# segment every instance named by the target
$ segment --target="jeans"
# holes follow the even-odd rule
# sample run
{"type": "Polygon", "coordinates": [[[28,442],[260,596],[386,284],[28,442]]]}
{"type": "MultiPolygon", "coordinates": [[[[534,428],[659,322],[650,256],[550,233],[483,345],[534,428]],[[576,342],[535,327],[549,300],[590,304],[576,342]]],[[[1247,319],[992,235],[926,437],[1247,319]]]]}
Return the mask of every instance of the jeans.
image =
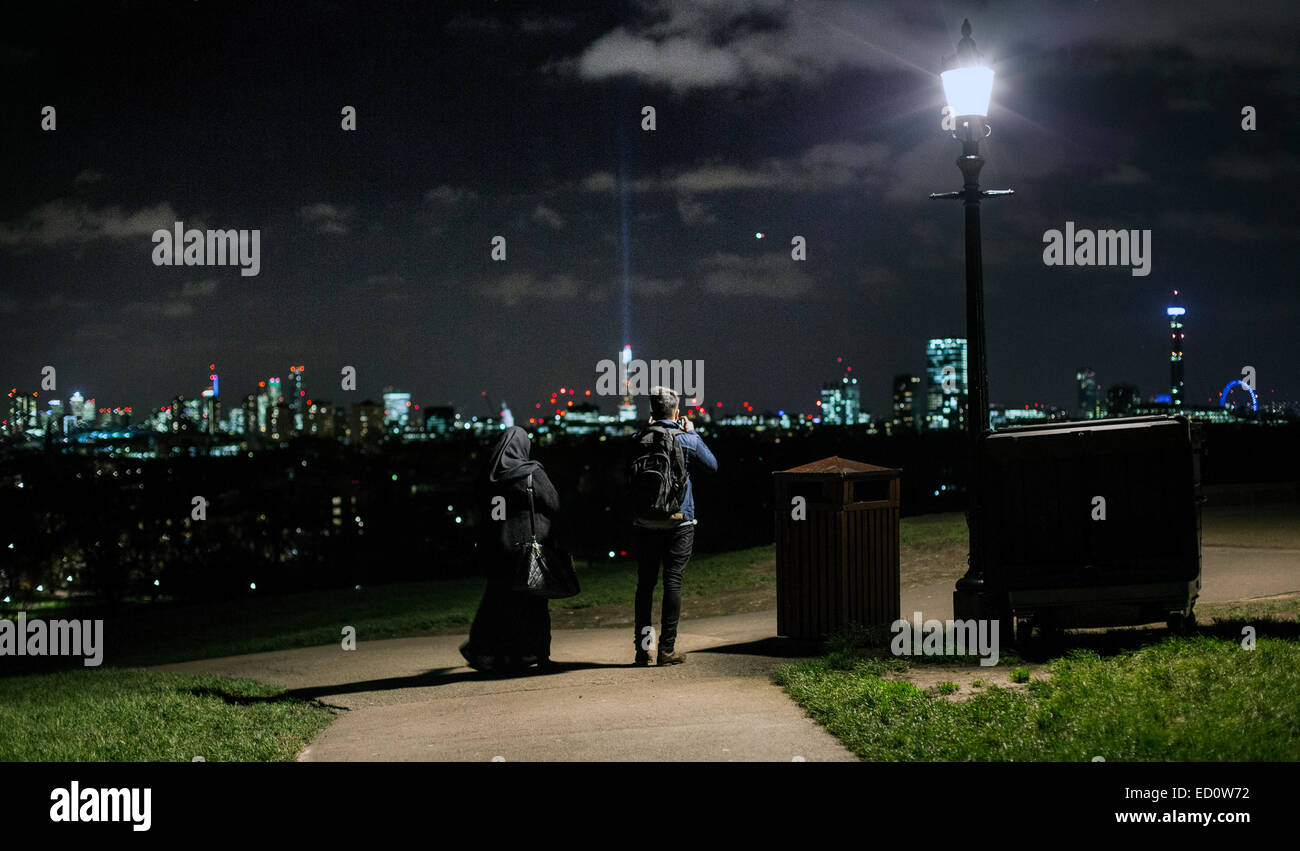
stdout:
{"type": "Polygon", "coordinates": [[[635,602],[635,643],[638,650],[643,650],[644,630],[651,625],[653,594],[659,578],[660,566],[663,566],[663,592],[661,633],[658,639],[658,650],[671,653],[674,649],[681,606],[681,584],[683,572],[693,553],[695,526],[691,524],[668,529],[635,528],[635,540],[638,562],[638,578],[635,602]]]}

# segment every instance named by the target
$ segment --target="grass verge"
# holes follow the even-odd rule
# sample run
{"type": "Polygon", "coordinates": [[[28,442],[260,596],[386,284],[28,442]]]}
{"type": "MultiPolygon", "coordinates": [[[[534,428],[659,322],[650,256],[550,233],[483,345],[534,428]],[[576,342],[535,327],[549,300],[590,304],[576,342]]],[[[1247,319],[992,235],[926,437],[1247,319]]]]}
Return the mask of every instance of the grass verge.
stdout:
{"type": "Polygon", "coordinates": [[[208,761],[290,761],[334,718],[334,713],[319,705],[285,697],[281,689],[249,681],[118,668],[82,669],[0,679],[0,761],[192,761],[196,756],[208,761]]]}
{"type": "Polygon", "coordinates": [[[864,761],[1088,761],[1099,755],[1108,761],[1297,761],[1300,751],[1300,643],[1293,639],[1260,637],[1254,650],[1244,650],[1239,640],[1200,636],[1172,639],[1106,656],[1084,649],[1074,649],[1046,664],[1047,678],[1033,678],[1023,690],[991,685],[964,700],[948,699],[946,689],[924,690],[898,675],[908,667],[901,659],[858,658],[848,663],[843,649],[832,651],[831,658],[785,666],[777,672],[778,682],[812,715],[864,761]]]}

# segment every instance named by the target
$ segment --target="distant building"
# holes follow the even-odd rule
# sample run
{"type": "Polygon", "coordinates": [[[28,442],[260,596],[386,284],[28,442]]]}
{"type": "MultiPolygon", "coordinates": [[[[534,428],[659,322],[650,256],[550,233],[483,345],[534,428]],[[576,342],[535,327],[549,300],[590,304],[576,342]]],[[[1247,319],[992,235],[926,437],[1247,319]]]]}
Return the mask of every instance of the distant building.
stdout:
{"type": "Polygon", "coordinates": [[[309,400],[310,404],[306,406],[305,424],[304,433],[321,438],[332,438],[336,437],[335,426],[335,414],[334,407],[330,402],[322,400],[309,400]]]}
{"type": "Polygon", "coordinates": [[[1141,405],[1141,398],[1137,387],[1130,384],[1118,384],[1108,388],[1106,396],[1106,405],[1109,417],[1122,417],[1132,415],[1141,405]]]}
{"type": "Polygon", "coordinates": [[[404,432],[410,427],[411,394],[407,392],[397,391],[391,385],[383,395],[383,423],[386,429],[404,432]]]}
{"type": "Polygon", "coordinates": [[[425,418],[425,428],[428,433],[441,437],[448,437],[453,433],[455,426],[455,415],[454,408],[450,406],[433,406],[424,408],[425,418]]]}
{"type": "Polygon", "coordinates": [[[916,406],[921,390],[921,378],[910,374],[894,375],[893,384],[892,424],[894,433],[914,433],[919,431],[920,421],[916,414],[916,406]]]}
{"type": "Polygon", "coordinates": [[[27,431],[36,427],[37,419],[37,393],[31,393],[19,392],[16,387],[10,390],[7,395],[8,408],[5,419],[5,431],[14,435],[20,435],[27,431]]]}
{"type": "Polygon", "coordinates": [[[302,433],[306,430],[307,410],[307,400],[304,383],[305,365],[290,366],[290,393],[289,404],[293,415],[295,432],[302,433]]]}
{"type": "Polygon", "coordinates": [[[857,378],[851,376],[852,368],[846,367],[844,375],[836,382],[823,384],[820,395],[821,403],[820,419],[823,425],[857,425],[861,418],[860,391],[857,378]]]}
{"type": "Polygon", "coordinates": [[[1100,395],[1095,373],[1091,368],[1083,367],[1076,372],[1076,380],[1078,392],[1078,407],[1077,414],[1080,419],[1094,419],[1102,417],[1100,395]]]}
{"type": "Polygon", "coordinates": [[[386,430],[384,407],[368,399],[355,404],[352,409],[349,442],[351,446],[373,447],[382,443],[386,430]]]}
{"type": "Polygon", "coordinates": [[[968,391],[967,342],[965,338],[931,338],[927,345],[926,430],[965,429],[968,391]]]}
{"type": "Polygon", "coordinates": [[[563,430],[569,434],[596,434],[602,432],[604,419],[601,415],[598,406],[588,403],[578,403],[568,410],[566,415],[562,420],[563,430]]]}

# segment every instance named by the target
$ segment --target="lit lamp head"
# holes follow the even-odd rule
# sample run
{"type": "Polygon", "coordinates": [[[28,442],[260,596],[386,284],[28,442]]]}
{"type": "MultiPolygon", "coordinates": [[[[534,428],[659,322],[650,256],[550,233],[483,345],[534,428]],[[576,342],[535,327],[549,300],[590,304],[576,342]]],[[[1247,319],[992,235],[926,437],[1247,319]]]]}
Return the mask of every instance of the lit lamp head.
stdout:
{"type": "Polygon", "coordinates": [[[961,126],[978,125],[987,117],[995,72],[985,64],[971,37],[971,26],[968,20],[964,20],[961,31],[963,38],[958,42],[956,54],[945,60],[941,78],[949,110],[961,126]]]}

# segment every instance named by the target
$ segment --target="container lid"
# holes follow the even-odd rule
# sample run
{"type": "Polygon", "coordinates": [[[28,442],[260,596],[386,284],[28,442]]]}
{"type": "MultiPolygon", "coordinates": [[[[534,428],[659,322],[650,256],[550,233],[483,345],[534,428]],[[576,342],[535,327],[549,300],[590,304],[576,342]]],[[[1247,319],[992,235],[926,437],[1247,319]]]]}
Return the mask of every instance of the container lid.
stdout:
{"type": "Polygon", "coordinates": [[[854,477],[869,476],[893,477],[901,473],[900,469],[878,466],[835,456],[831,456],[783,471],[776,471],[773,475],[796,475],[854,477]]]}

